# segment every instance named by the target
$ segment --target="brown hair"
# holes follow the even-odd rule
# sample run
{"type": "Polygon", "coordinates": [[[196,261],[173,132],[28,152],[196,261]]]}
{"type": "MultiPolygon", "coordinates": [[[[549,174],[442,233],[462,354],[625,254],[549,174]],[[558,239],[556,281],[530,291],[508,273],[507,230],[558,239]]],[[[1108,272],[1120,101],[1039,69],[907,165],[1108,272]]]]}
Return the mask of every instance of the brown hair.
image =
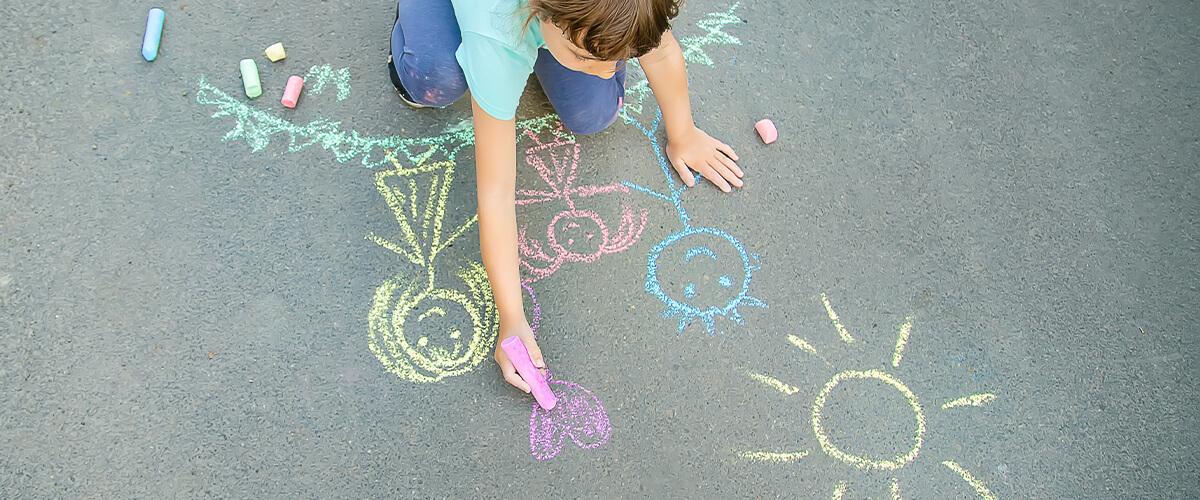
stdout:
{"type": "Polygon", "coordinates": [[[613,61],[642,56],[660,44],[663,33],[670,29],[670,20],[678,15],[681,0],[531,0],[529,23],[535,17],[553,24],[562,29],[568,39],[600,60],[613,61]]]}

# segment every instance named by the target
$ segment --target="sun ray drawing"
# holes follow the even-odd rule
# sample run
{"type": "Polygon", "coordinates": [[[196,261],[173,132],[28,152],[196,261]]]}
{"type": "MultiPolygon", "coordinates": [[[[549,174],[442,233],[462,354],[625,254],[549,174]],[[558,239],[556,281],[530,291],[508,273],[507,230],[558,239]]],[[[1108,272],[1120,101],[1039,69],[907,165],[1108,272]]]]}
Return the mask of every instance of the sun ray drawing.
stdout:
{"type": "Polygon", "coordinates": [[[738,456],[743,459],[763,462],[783,463],[788,462],[794,462],[804,458],[809,454],[805,451],[795,452],[780,452],[758,451],[748,451],[744,452],[739,452],[738,456]]]}
{"type": "MultiPolygon", "coordinates": [[[[746,375],[752,380],[787,397],[811,397],[812,404],[808,407],[809,427],[816,445],[823,455],[848,466],[848,471],[889,471],[893,474],[888,481],[888,491],[892,499],[901,499],[901,479],[899,472],[914,463],[921,455],[928,431],[925,408],[918,395],[894,373],[874,366],[861,369],[838,369],[815,394],[809,394],[797,386],[769,374],[747,371],[746,375]],[[911,412],[911,419],[899,423],[912,430],[896,448],[902,451],[893,455],[854,450],[834,429],[824,413],[830,401],[864,384],[876,384],[896,392],[911,412]]],[[[741,450],[734,452],[743,460],[765,463],[786,463],[812,459],[810,448],[792,450],[741,450]]],[[[996,498],[983,480],[949,457],[939,459],[940,464],[961,479],[982,499],[992,500],[996,498]]],[[[848,345],[860,345],[862,340],[853,337],[837,313],[828,295],[823,292],[818,298],[839,342],[848,345]]],[[[996,400],[997,396],[991,393],[975,393],[952,399],[939,406],[941,411],[959,411],[966,408],[981,408],[996,400]]],[[[901,367],[905,350],[913,333],[914,319],[909,315],[898,326],[890,367],[897,370],[901,367]]],[[[809,339],[789,334],[785,340],[806,357],[815,357],[831,366],[809,339]]],[[[832,498],[843,498],[849,491],[849,479],[841,479],[834,484],[832,498]]]]}

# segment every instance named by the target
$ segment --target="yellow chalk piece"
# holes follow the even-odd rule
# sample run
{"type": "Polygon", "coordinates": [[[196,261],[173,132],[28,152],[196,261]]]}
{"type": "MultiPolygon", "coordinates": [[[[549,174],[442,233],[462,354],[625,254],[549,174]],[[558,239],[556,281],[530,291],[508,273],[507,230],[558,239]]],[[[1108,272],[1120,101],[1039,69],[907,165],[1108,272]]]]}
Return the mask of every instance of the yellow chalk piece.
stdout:
{"type": "Polygon", "coordinates": [[[913,319],[910,315],[900,326],[895,348],[893,353],[892,362],[893,367],[898,367],[902,359],[903,353],[908,341],[912,326],[913,319]]]}
{"type": "Polygon", "coordinates": [[[848,489],[848,482],[843,480],[836,483],[832,496],[832,500],[842,500],[844,497],[848,489]]]}
{"type": "Polygon", "coordinates": [[[756,451],[752,452],[742,452],[737,455],[742,459],[761,462],[782,463],[794,462],[804,458],[810,453],[806,451],[794,452],[777,452],[756,451]]]}
{"type": "Polygon", "coordinates": [[[942,405],[940,409],[945,410],[953,408],[969,406],[974,407],[980,407],[996,399],[996,395],[989,393],[980,393],[966,396],[950,401],[942,405]]]}
{"type": "Polygon", "coordinates": [[[889,489],[891,494],[891,500],[902,500],[898,478],[894,477],[890,479],[890,485],[889,489]]]}
{"type": "Polygon", "coordinates": [[[826,294],[822,292],[821,299],[828,317],[835,327],[841,339],[845,343],[850,344],[854,342],[854,339],[840,320],[837,314],[833,309],[829,300],[826,294]]]}
{"type": "Polygon", "coordinates": [[[967,470],[955,462],[947,460],[940,463],[956,473],[975,490],[982,500],[996,500],[997,496],[990,491],[983,482],[976,478],[967,470]]]}
{"type": "Polygon", "coordinates": [[[799,390],[798,388],[787,384],[779,380],[769,376],[751,372],[747,372],[747,375],[751,378],[786,395],[795,395],[799,390]]]}
{"type": "Polygon", "coordinates": [[[266,48],[265,53],[266,57],[272,62],[277,62],[286,58],[286,52],[282,43],[276,43],[266,48]]]}
{"type": "Polygon", "coordinates": [[[910,464],[917,456],[922,446],[926,427],[924,412],[915,394],[906,386],[892,375],[876,369],[863,371],[847,370],[834,375],[821,390],[813,404],[811,417],[812,429],[823,451],[831,457],[860,469],[871,470],[895,470],[910,464]],[[916,424],[913,447],[907,452],[891,459],[878,459],[850,454],[836,447],[831,441],[822,424],[822,412],[831,391],[843,381],[855,379],[863,380],[872,379],[881,381],[893,387],[904,396],[914,413],[916,424]]]}
{"type": "Polygon", "coordinates": [[[794,335],[788,335],[788,341],[793,345],[802,350],[811,354],[817,354],[816,349],[809,343],[805,340],[801,338],[794,335]]]}

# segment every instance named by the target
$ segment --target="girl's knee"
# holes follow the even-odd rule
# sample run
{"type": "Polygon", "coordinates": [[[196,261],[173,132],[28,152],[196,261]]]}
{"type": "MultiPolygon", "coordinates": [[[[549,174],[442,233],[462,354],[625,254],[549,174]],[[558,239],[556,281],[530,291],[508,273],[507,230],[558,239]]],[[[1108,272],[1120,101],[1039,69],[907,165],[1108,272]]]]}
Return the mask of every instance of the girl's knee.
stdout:
{"type": "Polygon", "coordinates": [[[467,87],[465,77],[455,61],[452,67],[441,68],[435,67],[414,75],[409,79],[412,83],[405,82],[405,89],[414,101],[425,106],[440,107],[448,106],[456,101],[466,93],[467,87]]]}

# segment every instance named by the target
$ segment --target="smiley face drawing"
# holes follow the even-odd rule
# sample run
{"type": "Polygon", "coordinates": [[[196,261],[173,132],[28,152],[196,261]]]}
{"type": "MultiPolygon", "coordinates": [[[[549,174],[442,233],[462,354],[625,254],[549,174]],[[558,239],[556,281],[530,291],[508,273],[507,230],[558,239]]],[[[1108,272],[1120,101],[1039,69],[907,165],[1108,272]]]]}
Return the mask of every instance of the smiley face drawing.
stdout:
{"type": "Polygon", "coordinates": [[[560,203],[564,208],[552,217],[545,230],[529,230],[527,224],[518,228],[518,245],[525,282],[535,282],[554,274],[566,263],[592,263],[604,255],[623,252],[638,242],[646,224],[647,210],[634,208],[622,203],[617,221],[607,222],[597,211],[580,208],[577,200],[610,194],[628,193],[630,189],[620,183],[604,185],[576,185],[580,147],[574,140],[559,132],[555,133],[552,139],[544,141],[532,132],[526,132],[534,144],[526,150],[526,163],[535,169],[545,187],[517,190],[517,206],[525,206],[547,203],[560,203]],[[536,236],[537,231],[545,235],[543,240],[536,236]]]}
{"type": "Polygon", "coordinates": [[[377,289],[369,318],[369,348],[389,371],[401,378],[414,382],[434,382],[468,372],[487,358],[494,343],[498,325],[494,320],[494,311],[484,269],[475,262],[458,272],[458,276],[467,287],[467,293],[451,288],[432,288],[428,282],[406,281],[399,277],[387,281],[377,289]]]}
{"type": "Polygon", "coordinates": [[[600,257],[605,251],[604,243],[609,239],[608,228],[597,212],[573,210],[558,213],[552,220],[547,235],[550,248],[557,253],[564,255],[573,260],[584,261],[591,261],[600,257]]]}
{"type": "Polygon", "coordinates": [[[424,279],[409,279],[400,275],[377,287],[369,317],[369,348],[389,371],[403,379],[421,383],[434,382],[470,371],[489,356],[497,334],[498,324],[486,273],[482,265],[473,261],[457,272],[456,277],[464,286],[448,287],[438,283],[436,257],[476,221],[474,217],[447,234],[443,230],[446,200],[453,177],[453,162],[438,162],[407,168],[399,166],[376,174],[376,187],[393,212],[400,229],[399,238],[388,239],[372,234],[367,237],[424,270],[424,279]]]}
{"type": "MultiPolygon", "coordinates": [[[[403,307],[394,309],[393,318],[398,331],[404,332],[404,342],[413,352],[414,358],[426,364],[442,368],[450,368],[462,365],[471,349],[464,349],[463,340],[463,325],[455,325],[454,317],[471,319],[468,331],[473,331],[481,322],[476,309],[466,295],[455,290],[434,289],[414,298],[412,307],[403,307]],[[447,321],[447,309],[451,314],[451,319],[447,321]],[[415,343],[410,342],[413,337],[417,339],[415,343]]],[[[472,340],[479,340],[473,336],[470,336],[472,340]]]]}
{"type": "Polygon", "coordinates": [[[654,247],[648,255],[646,291],[664,302],[666,306],[662,316],[669,318],[678,316],[678,328],[681,332],[695,320],[703,321],[707,332],[715,332],[715,317],[725,317],[739,324],[744,322],[738,306],[765,307],[765,303],[748,295],[752,272],[758,269],[757,258],[748,253],[738,240],[723,230],[707,227],[689,227],[668,237],[654,247]]]}

